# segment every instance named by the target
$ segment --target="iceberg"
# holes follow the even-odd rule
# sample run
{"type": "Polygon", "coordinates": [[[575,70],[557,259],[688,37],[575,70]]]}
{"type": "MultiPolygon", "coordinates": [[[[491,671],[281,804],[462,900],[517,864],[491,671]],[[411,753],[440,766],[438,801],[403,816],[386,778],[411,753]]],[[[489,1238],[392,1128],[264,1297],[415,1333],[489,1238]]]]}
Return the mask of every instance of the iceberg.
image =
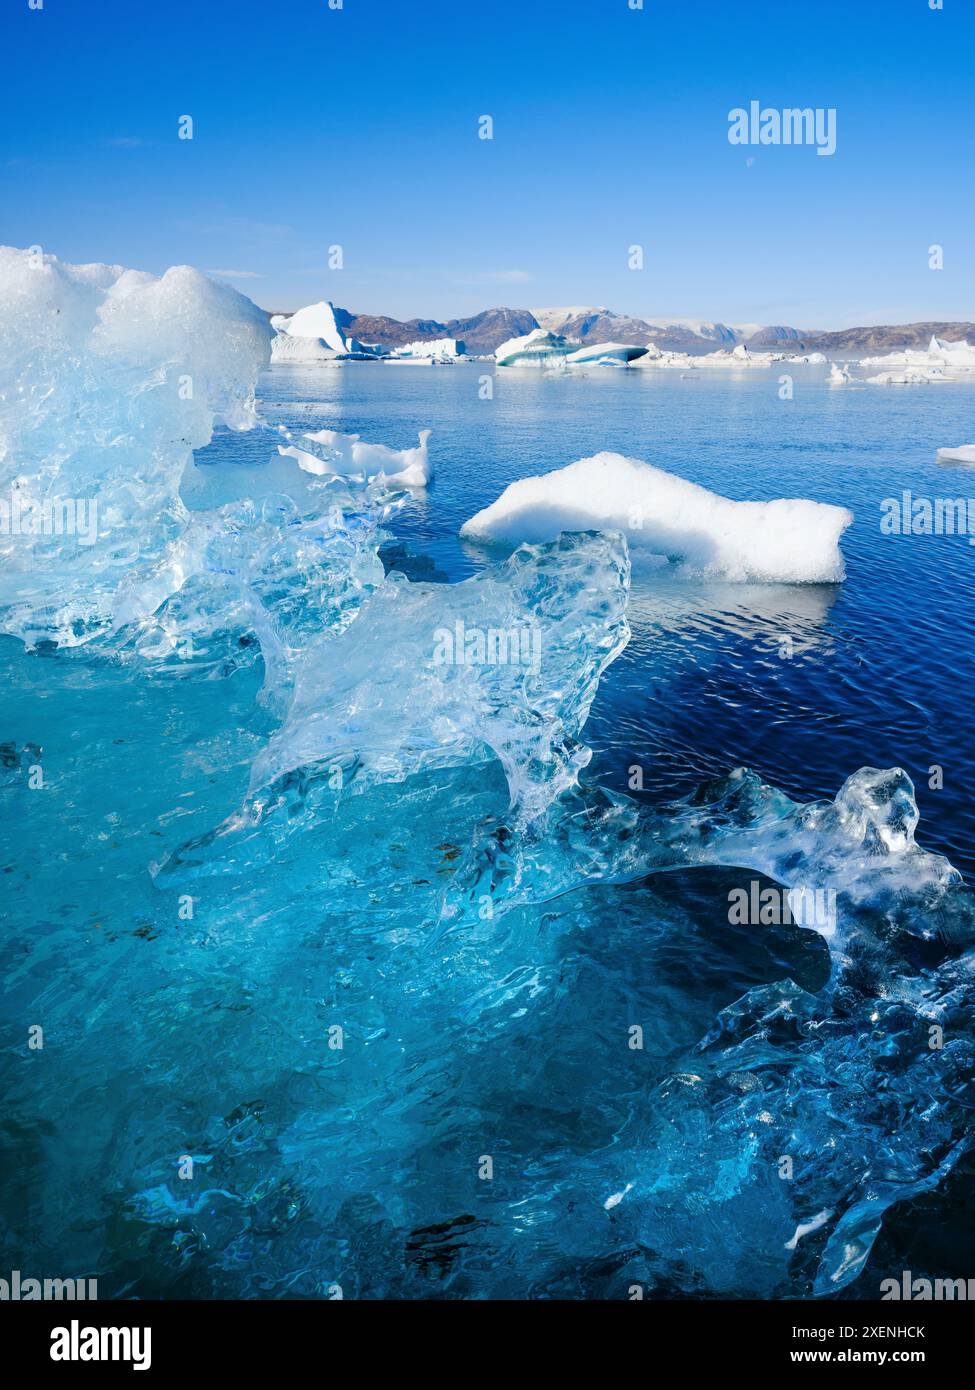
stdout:
{"type": "Polygon", "coordinates": [[[286,341],[271,348],[274,361],[304,361],[353,359],[372,360],[378,355],[367,349],[354,338],[345,336],[339,327],[334,307],[330,301],[320,301],[299,310],[285,321],[278,336],[286,341]],[[295,339],[302,346],[292,347],[286,339],[295,339]]]}
{"type": "Polygon", "coordinates": [[[525,335],[507,340],[495,350],[495,358],[497,366],[526,365],[549,365],[573,352],[576,345],[557,334],[538,328],[525,335]]]}
{"type": "Polygon", "coordinates": [[[348,341],[338,328],[333,304],[327,301],[320,301],[300,309],[288,320],[283,331],[293,337],[319,339],[336,354],[343,354],[350,350],[348,341]]]}
{"type": "Polygon", "coordinates": [[[301,437],[317,447],[313,452],[294,445],[278,446],[279,454],[294,459],[305,473],[322,476],[381,478],[388,487],[425,488],[432,479],[433,471],[428,452],[428,440],[432,432],[429,428],[419,431],[419,444],[411,449],[397,450],[383,445],[364,442],[359,434],[349,434],[329,429],[304,433],[301,437]]]}
{"type": "Polygon", "coordinates": [[[883,366],[889,369],[900,367],[914,368],[919,373],[933,372],[939,377],[952,373],[964,374],[975,370],[975,348],[966,341],[950,343],[933,335],[926,349],[906,349],[879,356],[861,358],[861,366],[883,366]]]}
{"type": "Polygon", "coordinates": [[[853,518],[845,508],[807,500],[733,501],[642,461],[604,452],[543,475],[524,478],[510,484],[496,501],[463,523],[460,535],[475,541],[512,544],[551,541],[561,533],[596,529],[624,534],[634,555],[673,565],[686,573],[742,581],[812,583],[841,581],[845,574],[838,540],[853,518]]]}
{"type": "Polygon", "coordinates": [[[830,366],[830,371],[826,380],[830,386],[839,386],[850,382],[852,378],[850,371],[846,366],[836,362],[832,362],[830,366]]]}
{"type": "Polygon", "coordinates": [[[567,365],[593,365],[598,364],[625,365],[642,356],[648,349],[635,345],[609,342],[587,345],[567,354],[565,358],[567,365]]]}

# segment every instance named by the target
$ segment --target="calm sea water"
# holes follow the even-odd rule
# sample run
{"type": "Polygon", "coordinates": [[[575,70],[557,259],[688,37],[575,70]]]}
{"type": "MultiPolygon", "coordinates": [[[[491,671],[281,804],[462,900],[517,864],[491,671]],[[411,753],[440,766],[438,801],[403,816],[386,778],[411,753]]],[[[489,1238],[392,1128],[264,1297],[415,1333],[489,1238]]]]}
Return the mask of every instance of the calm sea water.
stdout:
{"type": "MultiPolygon", "coordinates": [[[[0,842],[7,923],[2,942],[5,1092],[0,1232],[8,1266],[39,1276],[98,1276],[101,1295],[324,1296],[338,1282],[348,1296],[619,1296],[634,1277],[679,1294],[762,1291],[763,1257],[736,1216],[734,1238],[716,1228],[706,1281],[687,1271],[689,1237],[673,1231],[671,1251],[643,1248],[638,1229],[606,1235],[602,1201],[632,1177],[614,1151],[647,1111],[648,1075],[609,1050],[608,1033],[639,1016],[661,1019],[649,1077],[660,1077],[746,989],[790,975],[814,990],[825,969],[821,940],[792,930],[752,939],[727,928],[727,875],[707,870],[601,893],[583,889],[556,910],[518,913],[505,935],[446,965],[422,934],[384,920],[388,862],[362,863],[391,823],[414,882],[423,882],[425,786],[390,794],[354,832],[333,826],[293,843],[265,869],[202,885],[191,922],[149,876],[149,864],[222,821],[241,802],[250,762],[273,726],[254,703],[261,677],[252,669],[224,681],[166,683],[103,669],[91,653],[32,652],[3,638],[3,742],[15,750],[43,749],[44,792],[10,777],[0,842]],[[362,1047],[356,1057],[328,1053],[321,1040],[338,1017],[362,1047]],[[481,1153],[501,1155],[491,1193],[471,1175],[481,1153]],[[44,1050],[27,1052],[22,1036],[35,1023],[45,1028],[44,1050]],[[192,1183],[177,1176],[186,1156],[198,1166],[192,1183]]],[[[975,875],[972,712],[975,551],[965,537],[884,536],[880,501],[909,488],[916,497],[975,496],[975,474],[936,465],[935,449],[975,439],[975,384],[829,389],[819,369],[796,367],[794,400],[778,399],[778,372],[680,374],[606,370],[568,376],[498,372],[492,400],[481,400],[482,364],[430,369],[353,364],[339,368],[274,368],[260,384],[265,416],[294,430],[333,427],[403,448],[430,426],[436,481],[393,519],[397,565],[412,575],[455,581],[481,569],[488,557],[458,540],[459,525],[512,481],[608,448],[647,460],[734,498],[806,497],[848,506],[857,518],[845,537],[846,583],[807,587],[710,584],[637,573],[629,610],[633,640],[604,676],[584,735],[594,751],[589,777],[622,791],[640,765],[645,801],[666,800],[740,764],[801,800],[830,796],[861,766],[902,766],[917,786],[923,843],[975,875]]],[[[905,1268],[966,1276],[968,1170],[961,1166],[938,1191],[895,1208],[851,1297],[876,1295],[877,1279],[905,1268]]],[[[492,776],[455,784],[451,825],[437,827],[442,852],[501,794],[492,776]]],[[[251,459],[273,447],[267,434],[218,437],[207,455],[251,459]]]]}

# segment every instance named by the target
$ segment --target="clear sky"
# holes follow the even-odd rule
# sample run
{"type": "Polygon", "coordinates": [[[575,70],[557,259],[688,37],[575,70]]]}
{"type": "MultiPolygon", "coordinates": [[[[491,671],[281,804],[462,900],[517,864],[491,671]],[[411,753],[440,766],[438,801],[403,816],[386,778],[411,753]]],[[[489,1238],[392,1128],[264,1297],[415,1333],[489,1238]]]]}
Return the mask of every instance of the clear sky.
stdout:
{"type": "Polygon", "coordinates": [[[354,311],[447,319],[487,307],[603,304],[623,312],[827,328],[927,319],[975,319],[975,0],[947,0],[938,12],[925,0],[727,0],[632,0],[344,0],[341,10],[317,0],[44,0],[40,11],[23,0],[4,0],[0,121],[0,243],[41,246],[70,261],[112,261],[157,272],[183,261],[224,274],[265,308],[291,309],[324,296],[354,311]],[[755,99],[768,107],[835,107],[838,149],[831,158],[804,146],[737,147],[728,142],[728,112],[755,99]],[[644,247],[644,270],[628,269],[628,247],[644,247]],[[494,139],[478,139],[478,116],[493,116],[494,139]],[[343,246],[344,268],[328,269],[328,246],[343,246]],[[928,247],[944,247],[944,269],[929,269],[928,247]],[[193,117],[193,140],[176,138],[182,115],[193,117]]]}

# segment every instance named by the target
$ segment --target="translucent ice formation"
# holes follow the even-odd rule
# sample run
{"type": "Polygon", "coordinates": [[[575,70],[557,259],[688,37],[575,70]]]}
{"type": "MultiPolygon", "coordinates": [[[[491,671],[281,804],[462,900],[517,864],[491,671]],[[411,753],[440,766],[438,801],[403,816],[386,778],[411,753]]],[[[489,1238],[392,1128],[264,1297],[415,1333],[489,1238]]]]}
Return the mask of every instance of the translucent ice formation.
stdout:
{"type": "Polygon", "coordinates": [[[594,528],[624,533],[633,552],[671,562],[689,572],[738,580],[797,582],[833,582],[843,579],[843,563],[838,542],[853,516],[845,509],[808,500],[781,499],[769,502],[733,501],[643,462],[612,453],[600,453],[544,475],[525,478],[510,484],[496,501],[464,523],[460,534],[474,540],[511,544],[549,540],[564,532],[594,528]]]}
{"type": "Polygon", "coordinates": [[[209,443],[216,419],[240,430],[253,425],[253,392],[258,372],[266,362],[271,331],[263,314],[245,297],[187,267],[172,268],[161,277],[105,265],[69,266],[50,255],[4,248],[0,258],[0,495],[19,520],[0,533],[0,629],[30,639],[49,637],[69,646],[84,642],[111,625],[119,586],[133,567],[144,568],[182,536],[188,519],[178,490],[195,450],[209,443]]]}

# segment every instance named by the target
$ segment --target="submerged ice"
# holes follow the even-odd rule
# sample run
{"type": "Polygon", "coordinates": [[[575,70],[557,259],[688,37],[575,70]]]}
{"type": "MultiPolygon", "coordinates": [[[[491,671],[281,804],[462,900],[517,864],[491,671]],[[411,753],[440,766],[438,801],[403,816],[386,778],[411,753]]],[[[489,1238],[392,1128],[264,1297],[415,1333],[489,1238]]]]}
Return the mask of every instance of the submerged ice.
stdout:
{"type": "MultiPolygon", "coordinates": [[[[461,584],[414,581],[382,560],[389,527],[413,482],[430,480],[425,440],[403,452],[326,429],[281,447],[270,429],[264,463],[194,465],[216,421],[263,429],[251,402],[270,332],[250,302],[188,270],[156,278],[5,253],[0,453],[6,487],[96,500],[106,539],[82,548],[62,534],[26,556],[12,536],[0,594],[2,630],[46,651],[52,672],[83,670],[113,711],[83,758],[63,765],[91,809],[75,835],[72,893],[86,902],[84,969],[69,974],[43,1096],[21,1066],[11,1085],[12,1109],[54,1134],[81,1105],[93,1142],[60,1158],[31,1215],[43,1249],[65,1238],[64,1191],[71,1191],[81,1250],[105,1251],[115,1295],[132,1291],[132,1245],[154,1251],[159,1270],[214,1295],[318,1294],[345,1277],[351,1294],[410,1296],[441,1285],[470,1296],[543,1296],[584,1287],[582,1271],[671,1293],[796,1296],[836,1292],[858,1278],[890,1206],[937,1186],[963,1153],[971,1130],[975,911],[957,871],[918,845],[915,790],[901,769],[860,769],[830,801],[799,803],[742,768],[667,806],[604,789],[587,778],[586,724],[602,675],[627,644],[631,548],[703,573],[791,581],[839,580],[845,510],[808,501],[733,502],[640,462],[606,454],[513,486],[464,530],[510,550],[461,584]],[[829,891],[836,913],[800,934],[794,969],[731,992],[722,967],[731,955],[761,949],[768,925],[731,926],[723,899],[705,940],[663,884],[703,868],[780,887],[790,900],[829,891]],[[177,743],[200,724],[169,783],[145,755],[129,762],[131,826],[112,821],[106,798],[132,719],[141,739],[177,743]],[[110,837],[136,835],[147,873],[116,879],[97,857],[110,837]],[[108,943],[159,902],[179,928],[108,943]],[[665,1021],[639,1054],[621,1044],[633,1009],[665,1021]],[[611,994],[605,960],[625,951],[632,997],[611,994]],[[471,1162],[495,1154],[496,1182],[477,1183],[471,1162]],[[179,1182],[174,1160],[195,1154],[199,1180],[179,1182]],[[324,1041],[339,1024],[346,1042],[332,1052],[324,1041]]],[[[49,947],[18,959],[15,986],[31,1004],[51,988],[49,947]]]]}

